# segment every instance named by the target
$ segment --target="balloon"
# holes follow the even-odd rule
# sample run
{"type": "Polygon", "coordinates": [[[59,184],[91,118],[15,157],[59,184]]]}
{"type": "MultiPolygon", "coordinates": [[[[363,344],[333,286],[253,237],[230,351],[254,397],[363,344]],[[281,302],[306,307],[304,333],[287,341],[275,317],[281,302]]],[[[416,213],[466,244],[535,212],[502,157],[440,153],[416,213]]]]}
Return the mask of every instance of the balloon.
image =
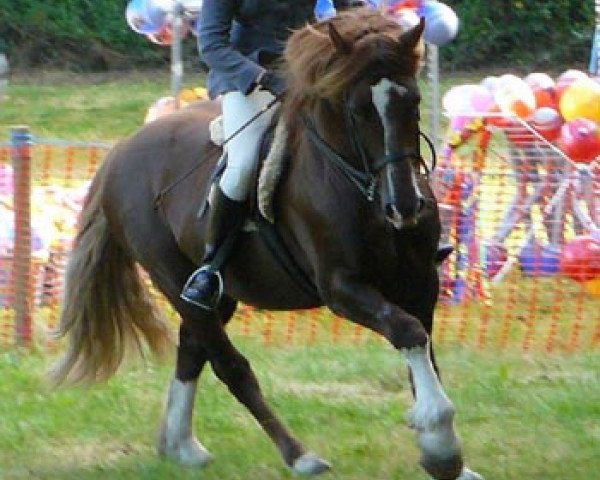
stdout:
{"type": "Polygon", "coordinates": [[[472,112],[471,99],[473,92],[477,86],[468,84],[451,87],[442,98],[442,105],[447,114],[452,116],[462,114],[467,114],[472,112]]]}
{"type": "Polygon", "coordinates": [[[500,79],[499,84],[495,90],[494,95],[496,102],[503,113],[513,114],[522,118],[527,118],[535,110],[535,98],[530,86],[517,76],[509,74],[504,74],[500,79]]]}
{"type": "Polygon", "coordinates": [[[588,281],[584,283],[585,288],[589,293],[598,297],[600,297],[600,276],[599,278],[593,279],[588,281]]]}
{"type": "Polygon", "coordinates": [[[539,72],[534,72],[527,75],[523,80],[532,88],[550,88],[555,86],[555,81],[548,74],[539,72]]]}
{"type": "Polygon", "coordinates": [[[490,111],[496,104],[495,99],[493,93],[482,85],[475,85],[471,92],[471,106],[473,111],[477,113],[486,113],[490,111]]]}
{"type": "Polygon", "coordinates": [[[176,104],[175,99],[171,96],[167,96],[159,99],[150,106],[147,112],[146,116],[144,120],[144,124],[151,122],[162,116],[172,113],[176,112],[176,104]]]}
{"type": "Polygon", "coordinates": [[[583,118],[579,118],[565,123],[562,127],[560,135],[558,139],[558,145],[573,161],[581,163],[589,163],[600,155],[600,129],[596,123],[591,120],[583,118]]]}
{"type": "Polygon", "coordinates": [[[555,82],[548,74],[536,72],[535,73],[531,73],[524,78],[524,80],[531,88],[534,94],[537,108],[544,107],[551,107],[556,108],[557,102],[556,86],[555,82]]]}
{"type": "Polygon", "coordinates": [[[541,136],[550,141],[556,140],[560,134],[561,128],[563,124],[563,120],[560,114],[556,109],[549,107],[542,107],[535,110],[530,120],[531,125],[541,136]]]}
{"type": "Polygon", "coordinates": [[[563,117],[568,121],[583,117],[594,121],[600,124],[600,85],[591,79],[586,77],[575,81],[565,89],[560,99],[560,111],[563,117]]]}
{"type": "Polygon", "coordinates": [[[562,252],[560,265],[562,273],[574,280],[578,282],[585,282],[600,277],[600,243],[589,236],[578,236],[565,244],[562,252]]]}
{"type": "Polygon", "coordinates": [[[403,8],[390,13],[396,22],[405,30],[411,29],[420,23],[420,18],[413,9],[409,9],[403,8]]]}
{"type": "Polygon", "coordinates": [[[501,82],[499,77],[495,76],[486,76],[479,84],[489,90],[493,95],[495,91],[499,86],[501,82]]]}
{"type": "Polygon", "coordinates": [[[579,70],[573,69],[569,69],[561,74],[556,80],[556,91],[557,101],[560,102],[560,99],[565,90],[573,83],[578,80],[584,79],[588,78],[587,74],[579,70]]]}
{"type": "Polygon", "coordinates": [[[135,32],[146,35],[158,33],[165,24],[167,19],[167,14],[169,8],[164,1],[156,0],[131,0],[126,7],[126,19],[128,24],[135,32]]]}
{"type": "MultiPolygon", "coordinates": [[[[146,35],[149,40],[153,43],[163,46],[171,46],[173,39],[173,34],[171,25],[164,25],[158,32],[151,34],[146,35]]],[[[184,36],[182,33],[182,39],[184,36]]]]}
{"type": "Polygon", "coordinates": [[[318,21],[322,21],[332,17],[336,15],[336,9],[333,0],[317,0],[314,8],[315,16],[318,21]]]}
{"type": "Polygon", "coordinates": [[[424,0],[421,7],[416,12],[425,18],[425,23],[424,38],[426,42],[439,46],[445,45],[455,38],[458,31],[459,23],[458,18],[453,10],[447,5],[438,1],[428,0],[424,0]]]}

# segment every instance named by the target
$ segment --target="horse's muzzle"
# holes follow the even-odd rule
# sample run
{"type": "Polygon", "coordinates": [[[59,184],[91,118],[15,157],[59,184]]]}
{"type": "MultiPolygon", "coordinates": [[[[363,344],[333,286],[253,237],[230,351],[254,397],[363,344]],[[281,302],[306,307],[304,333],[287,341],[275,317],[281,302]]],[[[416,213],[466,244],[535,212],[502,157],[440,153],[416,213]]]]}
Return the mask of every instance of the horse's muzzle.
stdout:
{"type": "Polygon", "coordinates": [[[387,204],[385,208],[385,213],[386,219],[395,229],[400,230],[404,228],[410,228],[414,227],[418,224],[419,216],[425,205],[425,201],[420,197],[415,207],[412,211],[405,209],[401,211],[397,208],[395,204],[387,204]]]}

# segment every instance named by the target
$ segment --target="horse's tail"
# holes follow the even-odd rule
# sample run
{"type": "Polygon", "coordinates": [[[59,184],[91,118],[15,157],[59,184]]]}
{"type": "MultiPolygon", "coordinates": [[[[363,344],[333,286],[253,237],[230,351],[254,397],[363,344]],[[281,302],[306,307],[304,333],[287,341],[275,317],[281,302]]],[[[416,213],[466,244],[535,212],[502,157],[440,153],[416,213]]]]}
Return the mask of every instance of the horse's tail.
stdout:
{"type": "Polygon", "coordinates": [[[142,354],[141,338],[145,339],[152,351],[160,355],[164,354],[172,344],[167,323],[156,309],[132,256],[118,244],[109,229],[101,203],[108,162],[108,158],[94,179],[79,221],[79,228],[67,267],[62,311],[59,324],[55,333],[58,338],[69,335],[67,351],[49,374],[56,385],[67,381],[71,383],[90,382],[109,378],[117,369],[132,346],[142,354]]]}

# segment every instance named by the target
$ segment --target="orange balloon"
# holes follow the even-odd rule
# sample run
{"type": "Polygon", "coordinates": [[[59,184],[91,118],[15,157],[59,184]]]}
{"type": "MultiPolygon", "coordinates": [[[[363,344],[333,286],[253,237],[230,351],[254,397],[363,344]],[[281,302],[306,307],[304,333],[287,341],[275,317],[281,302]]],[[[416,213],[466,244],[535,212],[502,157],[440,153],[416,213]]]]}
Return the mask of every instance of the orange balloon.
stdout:
{"type": "Polygon", "coordinates": [[[555,87],[550,87],[543,88],[539,87],[534,87],[533,90],[536,102],[536,107],[540,108],[544,107],[557,108],[557,93],[555,87]]]}
{"type": "Polygon", "coordinates": [[[589,293],[595,296],[600,297],[600,277],[595,279],[588,281],[584,283],[585,290],[589,293]]]}

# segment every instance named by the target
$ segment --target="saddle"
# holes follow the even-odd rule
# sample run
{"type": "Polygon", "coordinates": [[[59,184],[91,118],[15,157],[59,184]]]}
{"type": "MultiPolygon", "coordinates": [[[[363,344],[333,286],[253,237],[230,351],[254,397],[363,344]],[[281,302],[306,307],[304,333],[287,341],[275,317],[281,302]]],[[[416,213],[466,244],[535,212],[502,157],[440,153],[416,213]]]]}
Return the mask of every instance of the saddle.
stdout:
{"type": "MultiPolygon", "coordinates": [[[[290,155],[286,148],[287,144],[287,130],[283,122],[279,119],[279,115],[275,115],[273,122],[264,134],[260,144],[258,166],[255,172],[249,203],[250,207],[243,231],[248,232],[257,232],[281,267],[295,282],[304,292],[312,296],[317,296],[317,290],[311,281],[293,258],[276,228],[274,209],[275,193],[280,180],[290,159],[290,155]]],[[[211,176],[209,193],[198,216],[202,216],[208,211],[212,187],[217,185],[227,165],[227,151],[223,148],[223,152],[211,176]]],[[[219,271],[224,264],[234,246],[235,236],[231,236],[222,244],[211,262],[211,267],[219,271]]],[[[224,140],[221,122],[221,117],[217,117],[210,125],[211,140],[218,146],[223,146],[224,140]]]]}

